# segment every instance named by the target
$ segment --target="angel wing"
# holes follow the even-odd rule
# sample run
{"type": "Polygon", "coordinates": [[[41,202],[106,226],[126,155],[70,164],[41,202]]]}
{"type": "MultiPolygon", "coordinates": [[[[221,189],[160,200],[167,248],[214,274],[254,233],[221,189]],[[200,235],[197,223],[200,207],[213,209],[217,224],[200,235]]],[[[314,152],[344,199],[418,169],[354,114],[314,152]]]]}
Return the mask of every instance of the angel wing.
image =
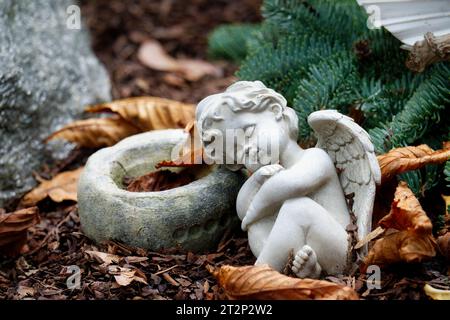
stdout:
{"type": "MultiPolygon", "coordinates": [[[[372,214],[376,188],[376,184],[380,184],[381,176],[379,165],[374,152],[374,147],[366,131],[353,121],[353,119],[340,113],[335,110],[324,110],[311,113],[308,118],[308,122],[314,131],[318,139],[316,147],[326,150],[339,172],[339,176],[341,184],[346,195],[354,194],[353,201],[353,211],[357,219],[358,233],[359,239],[363,239],[371,230],[372,214]]],[[[362,253],[365,254],[365,247],[362,253]]]]}

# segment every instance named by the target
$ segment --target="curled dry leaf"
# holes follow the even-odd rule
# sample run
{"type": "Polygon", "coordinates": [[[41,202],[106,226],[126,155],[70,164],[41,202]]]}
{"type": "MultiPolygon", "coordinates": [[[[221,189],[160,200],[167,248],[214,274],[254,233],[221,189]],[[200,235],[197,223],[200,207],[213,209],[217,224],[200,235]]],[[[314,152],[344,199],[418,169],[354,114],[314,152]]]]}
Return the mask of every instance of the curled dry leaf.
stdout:
{"type": "Polygon", "coordinates": [[[358,249],[361,248],[368,243],[373,240],[377,238],[382,235],[385,231],[386,230],[381,227],[377,227],[376,229],[371,232],[362,239],[357,242],[357,243],[354,247],[354,249],[358,249]]]}
{"type": "Polygon", "coordinates": [[[147,40],[140,46],[138,53],[138,58],[141,63],[150,68],[155,70],[173,72],[177,72],[186,79],[190,81],[196,81],[207,75],[220,76],[222,72],[219,68],[210,63],[201,60],[187,59],[175,59],[167,54],[159,42],[154,40],[147,40]]]}
{"type": "Polygon", "coordinates": [[[117,283],[121,286],[127,286],[133,282],[134,281],[136,281],[147,285],[147,279],[144,273],[138,269],[134,269],[123,267],[121,267],[117,265],[113,265],[108,267],[108,273],[115,276],[114,277],[117,283]]]}
{"type": "Polygon", "coordinates": [[[450,262],[450,232],[447,232],[447,233],[439,237],[438,238],[437,240],[439,251],[444,258],[449,262],[450,262]]]}
{"type": "Polygon", "coordinates": [[[127,256],[129,257],[125,257],[124,259],[127,264],[139,263],[144,262],[148,260],[148,257],[132,256],[127,256]]]}
{"type": "Polygon", "coordinates": [[[27,229],[36,224],[40,221],[39,216],[39,211],[37,207],[31,207],[29,208],[23,209],[10,213],[6,213],[0,212],[0,251],[8,255],[15,255],[19,253],[22,247],[26,242],[27,238],[27,229]]]}
{"type": "Polygon", "coordinates": [[[444,149],[435,151],[426,145],[424,144],[416,147],[411,146],[394,149],[383,155],[377,157],[381,170],[382,176],[382,180],[386,181],[392,178],[396,175],[405,172],[422,168],[424,166],[430,164],[442,164],[450,158],[450,149],[444,145],[444,149]]]}
{"type": "Polygon", "coordinates": [[[121,118],[117,116],[113,117],[107,118],[96,118],[76,121],[55,132],[46,139],[46,142],[56,139],[63,139],[78,144],[79,146],[91,148],[99,148],[113,145],[124,138],[139,132],[139,129],[121,118]]]}
{"type": "Polygon", "coordinates": [[[166,160],[162,161],[155,165],[156,170],[157,169],[165,167],[190,167],[201,164],[204,164],[203,159],[204,154],[203,152],[203,148],[199,148],[201,149],[195,149],[191,152],[184,154],[178,158],[174,160],[166,160]]]}
{"type": "Polygon", "coordinates": [[[442,290],[434,288],[428,284],[427,283],[424,287],[424,292],[431,298],[435,300],[450,300],[450,290],[442,290]]]}
{"type": "Polygon", "coordinates": [[[187,104],[172,100],[155,97],[137,97],[113,101],[109,103],[100,104],[88,107],[85,111],[94,113],[105,112],[114,113],[140,131],[144,131],[173,128],[184,128],[188,123],[194,119],[195,115],[195,106],[191,104],[187,104]]]}
{"type": "Polygon", "coordinates": [[[432,234],[432,225],[431,221],[423,210],[419,202],[405,182],[400,182],[396,190],[390,213],[379,222],[380,226],[386,229],[393,229],[394,232],[388,234],[375,242],[364,261],[363,272],[368,265],[385,265],[403,261],[408,263],[419,262],[431,258],[435,256],[437,243],[432,234]]]}
{"type": "Polygon", "coordinates": [[[365,260],[365,265],[379,265],[381,266],[400,262],[415,263],[434,257],[436,253],[435,249],[436,245],[434,238],[430,235],[417,235],[408,231],[398,231],[390,234],[381,239],[376,241],[365,260]]]}
{"type": "Polygon", "coordinates": [[[40,183],[40,185],[35,188],[24,196],[20,204],[23,207],[33,206],[48,196],[51,199],[55,202],[70,201],[77,201],[77,185],[79,177],[84,167],[82,167],[75,170],[63,172],[57,175],[51,180],[45,180],[40,183]]]}
{"type": "Polygon", "coordinates": [[[127,187],[127,191],[134,192],[147,192],[162,191],[171,189],[186,185],[194,181],[196,176],[188,172],[183,172],[178,173],[172,172],[168,170],[162,170],[149,173],[131,180],[127,187]]]}
{"type": "Polygon", "coordinates": [[[312,299],[325,300],[359,300],[357,293],[351,288],[330,282],[321,280],[303,279],[289,277],[274,270],[267,265],[236,267],[225,265],[218,269],[208,266],[208,270],[216,277],[220,285],[224,290],[228,298],[234,300],[254,299],[261,300],[273,299],[294,300],[308,300],[312,299]]]}
{"type": "Polygon", "coordinates": [[[204,159],[204,151],[200,137],[197,128],[195,121],[191,121],[185,126],[185,131],[190,134],[186,138],[185,142],[179,153],[178,159],[170,160],[165,160],[158,163],[154,168],[169,167],[189,167],[197,165],[205,164],[204,159]]]}
{"type": "Polygon", "coordinates": [[[390,228],[398,230],[406,230],[411,231],[417,234],[431,234],[432,230],[432,225],[431,221],[422,208],[418,200],[405,182],[401,181],[396,190],[390,213],[379,221],[379,225],[386,229],[390,228]]]}
{"type": "Polygon", "coordinates": [[[21,285],[19,285],[17,289],[16,294],[15,296],[18,301],[27,297],[32,297],[34,296],[36,292],[34,288],[21,285]]]}
{"type": "Polygon", "coordinates": [[[107,266],[113,263],[119,263],[120,259],[121,259],[119,256],[111,254],[98,251],[94,251],[89,250],[85,251],[90,257],[95,259],[99,262],[103,264],[105,266],[107,266]]]}

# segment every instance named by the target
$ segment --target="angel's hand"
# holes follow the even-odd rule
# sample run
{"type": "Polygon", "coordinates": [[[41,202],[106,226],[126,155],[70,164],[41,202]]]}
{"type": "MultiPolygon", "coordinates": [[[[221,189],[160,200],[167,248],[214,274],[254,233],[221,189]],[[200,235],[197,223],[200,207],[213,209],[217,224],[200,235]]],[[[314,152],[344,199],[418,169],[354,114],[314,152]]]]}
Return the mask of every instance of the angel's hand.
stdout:
{"type": "Polygon", "coordinates": [[[260,168],[254,173],[255,177],[254,178],[261,184],[263,184],[266,180],[284,169],[280,164],[270,164],[272,165],[267,165],[260,168]]]}
{"type": "Polygon", "coordinates": [[[241,227],[243,231],[247,231],[250,226],[254,223],[267,216],[275,214],[274,210],[270,207],[266,207],[252,201],[243,219],[242,220],[241,227]]]}
{"type": "Polygon", "coordinates": [[[245,216],[242,221],[241,226],[241,227],[243,231],[247,231],[249,226],[254,222],[255,222],[257,217],[257,213],[254,208],[254,207],[251,203],[247,211],[245,216]]]}

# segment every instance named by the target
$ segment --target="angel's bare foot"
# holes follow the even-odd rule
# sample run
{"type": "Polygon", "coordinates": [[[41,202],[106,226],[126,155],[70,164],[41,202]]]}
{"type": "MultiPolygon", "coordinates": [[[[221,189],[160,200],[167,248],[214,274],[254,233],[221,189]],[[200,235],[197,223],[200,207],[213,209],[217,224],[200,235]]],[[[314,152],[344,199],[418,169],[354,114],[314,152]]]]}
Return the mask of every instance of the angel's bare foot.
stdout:
{"type": "Polygon", "coordinates": [[[309,245],[304,245],[297,253],[294,259],[292,267],[292,271],[300,278],[318,278],[321,272],[321,268],[317,261],[317,256],[313,249],[309,245]]]}

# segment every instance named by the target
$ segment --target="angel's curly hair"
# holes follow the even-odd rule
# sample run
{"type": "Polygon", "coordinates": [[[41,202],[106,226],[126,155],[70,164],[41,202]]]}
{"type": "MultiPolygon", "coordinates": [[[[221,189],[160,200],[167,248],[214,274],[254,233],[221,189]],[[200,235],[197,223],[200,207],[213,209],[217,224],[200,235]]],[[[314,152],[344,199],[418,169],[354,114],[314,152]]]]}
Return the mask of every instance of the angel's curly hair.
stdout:
{"type": "Polygon", "coordinates": [[[209,96],[201,101],[197,106],[196,111],[196,119],[201,138],[210,129],[214,121],[220,121],[224,120],[220,112],[221,107],[227,107],[235,113],[242,111],[251,111],[262,112],[275,105],[281,106],[282,116],[288,120],[289,132],[291,138],[297,140],[298,136],[298,118],[294,110],[288,107],[286,99],[283,96],[272,89],[268,88],[260,81],[239,81],[228,87],[225,92],[209,96]]]}

